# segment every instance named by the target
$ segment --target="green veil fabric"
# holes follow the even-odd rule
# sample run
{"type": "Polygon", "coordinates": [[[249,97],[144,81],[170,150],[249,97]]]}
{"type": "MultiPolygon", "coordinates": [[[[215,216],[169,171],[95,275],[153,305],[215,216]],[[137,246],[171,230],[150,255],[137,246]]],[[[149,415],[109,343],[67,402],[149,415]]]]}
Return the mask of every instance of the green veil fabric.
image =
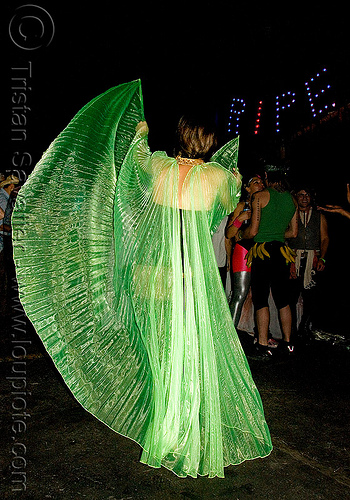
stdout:
{"type": "Polygon", "coordinates": [[[13,215],[14,254],[21,301],[28,316],[70,390],[84,408],[115,431],[139,443],[143,449],[141,461],[155,467],[165,466],[179,476],[196,475],[224,476],[224,466],[268,455],[272,448],[261,400],[234,328],[215,260],[211,236],[224,216],[233,211],[239,198],[240,176],[229,171],[237,164],[238,140],[231,141],[215,154],[211,162],[193,166],[187,175],[179,198],[179,169],[177,161],[162,152],[149,153],[144,116],[140,81],[134,81],[111,89],[93,100],[82,109],[50,146],[19,193],[13,215]]]}

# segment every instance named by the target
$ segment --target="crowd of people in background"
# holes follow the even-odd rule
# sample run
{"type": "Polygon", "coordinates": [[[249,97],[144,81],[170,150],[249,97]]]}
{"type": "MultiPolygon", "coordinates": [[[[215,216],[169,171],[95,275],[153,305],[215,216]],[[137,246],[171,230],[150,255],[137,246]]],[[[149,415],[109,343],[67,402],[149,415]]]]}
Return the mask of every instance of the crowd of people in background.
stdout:
{"type": "MultiPolygon", "coordinates": [[[[295,345],[301,345],[313,340],[313,322],[315,318],[323,272],[326,266],[326,256],[329,244],[329,239],[327,219],[322,212],[337,213],[350,219],[350,212],[341,206],[335,205],[316,206],[314,189],[303,182],[292,188],[287,181],[286,173],[283,168],[268,165],[263,175],[255,173],[248,177],[242,188],[242,197],[234,212],[229,216],[226,225],[218,229],[224,236],[230,288],[225,285],[233,321],[236,328],[246,330],[247,322],[246,317],[250,316],[253,327],[249,333],[254,336],[255,345],[251,355],[263,359],[273,358],[276,354],[295,354],[295,345]],[[273,338],[271,331],[279,332],[278,338],[273,338]]],[[[350,188],[348,183],[347,188],[347,200],[350,205],[350,188]]]]}
{"type": "MultiPolygon", "coordinates": [[[[243,184],[241,199],[234,212],[224,218],[213,238],[213,244],[222,281],[228,299],[234,325],[240,330],[240,321],[243,326],[242,311],[245,306],[254,324],[255,343],[254,355],[263,358],[271,357],[277,352],[294,353],[295,343],[312,340],[312,320],[315,314],[315,305],[318,301],[319,286],[326,263],[326,257],[329,241],[327,218],[322,212],[338,214],[350,219],[350,210],[338,205],[316,206],[313,187],[301,183],[293,189],[286,183],[284,170],[267,165],[265,176],[254,172],[243,184]],[[272,325],[271,308],[277,307],[279,325],[272,325]],[[281,338],[273,338],[271,331],[281,331],[281,338]]],[[[10,315],[10,280],[14,273],[12,254],[11,217],[19,187],[19,179],[12,174],[6,176],[0,173],[0,314],[2,318],[10,315]]],[[[350,187],[347,183],[347,200],[350,206],[350,187]]]]}

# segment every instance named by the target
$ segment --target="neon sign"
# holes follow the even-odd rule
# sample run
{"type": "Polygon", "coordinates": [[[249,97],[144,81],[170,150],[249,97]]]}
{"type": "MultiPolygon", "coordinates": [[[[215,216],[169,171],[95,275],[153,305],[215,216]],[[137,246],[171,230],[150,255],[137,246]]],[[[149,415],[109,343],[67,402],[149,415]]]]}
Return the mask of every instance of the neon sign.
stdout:
{"type": "Polygon", "coordinates": [[[296,94],[297,93],[289,91],[286,93],[284,93],[279,96],[276,96],[276,132],[279,133],[280,131],[280,114],[285,110],[290,108],[295,104],[296,100],[295,98],[296,94]]]}
{"type": "MultiPolygon", "coordinates": [[[[261,125],[262,117],[264,117],[263,132],[265,132],[268,126],[268,116],[273,115],[272,111],[274,107],[274,117],[271,122],[270,130],[279,135],[287,130],[299,125],[301,120],[317,119],[320,118],[335,108],[336,104],[333,97],[334,95],[332,87],[329,82],[327,69],[323,68],[320,72],[312,76],[306,81],[304,86],[300,85],[300,90],[289,90],[275,96],[275,100],[263,108],[263,102],[261,99],[255,107],[254,115],[248,111],[244,120],[245,124],[254,118],[254,127],[253,132],[255,136],[261,133],[261,125]]],[[[231,102],[227,131],[231,135],[239,135],[242,124],[243,126],[242,116],[249,105],[244,99],[234,97],[231,102]]]]}
{"type": "Polygon", "coordinates": [[[239,128],[241,115],[244,113],[246,104],[243,99],[233,98],[232,101],[230,111],[229,121],[228,126],[228,133],[233,132],[236,134],[234,135],[239,135],[239,128]]]}
{"type": "MultiPolygon", "coordinates": [[[[308,81],[305,84],[306,90],[311,111],[313,117],[323,113],[329,109],[329,103],[326,102],[324,97],[328,94],[329,89],[331,88],[331,84],[325,84],[322,73],[324,74],[327,71],[325,67],[320,74],[318,73],[308,81]]],[[[335,107],[335,103],[332,103],[330,106],[335,107]]]]}
{"type": "Polygon", "coordinates": [[[259,133],[260,129],[260,121],[262,113],[262,109],[263,101],[259,101],[258,107],[256,115],[255,123],[255,127],[254,134],[256,135],[259,133]]]}

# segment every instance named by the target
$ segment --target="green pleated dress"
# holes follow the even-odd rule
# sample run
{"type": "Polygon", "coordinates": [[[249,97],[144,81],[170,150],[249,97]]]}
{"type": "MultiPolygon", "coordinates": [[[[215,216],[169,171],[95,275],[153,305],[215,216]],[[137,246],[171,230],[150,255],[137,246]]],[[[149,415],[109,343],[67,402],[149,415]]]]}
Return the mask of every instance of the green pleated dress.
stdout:
{"type": "Polygon", "coordinates": [[[211,236],[224,216],[233,211],[239,198],[240,176],[231,172],[237,162],[238,140],[231,141],[215,154],[211,162],[193,165],[186,177],[179,197],[179,164],[162,152],[150,153],[147,143],[147,126],[138,123],[144,120],[140,81],[133,81],[108,90],[83,108],[49,147],[19,193],[13,216],[14,254],[21,301],[28,316],[70,390],[84,408],[115,431],[139,443],[143,450],[141,461],[155,467],[165,466],[181,477],[203,475],[224,477],[224,466],[268,455],[272,447],[260,397],[234,328],[215,260],[211,236]]]}

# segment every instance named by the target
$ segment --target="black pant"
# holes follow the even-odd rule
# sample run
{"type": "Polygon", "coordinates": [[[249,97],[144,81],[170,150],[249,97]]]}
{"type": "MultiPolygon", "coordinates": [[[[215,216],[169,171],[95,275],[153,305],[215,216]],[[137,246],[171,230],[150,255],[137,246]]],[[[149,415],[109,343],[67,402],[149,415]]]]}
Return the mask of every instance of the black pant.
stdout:
{"type": "Polygon", "coordinates": [[[253,258],[252,264],[251,279],[252,298],[255,311],[268,306],[268,301],[270,289],[277,308],[281,309],[290,304],[290,266],[286,264],[286,260],[281,253],[280,249],[283,243],[275,241],[265,243],[265,248],[270,255],[270,257],[265,256],[264,259],[257,257],[253,258]]]}
{"type": "Polygon", "coordinates": [[[310,326],[310,322],[315,318],[316,307],[319,302],[319,288],[320,274],[316,272],[312,277],[314,284],[311,288],[304,289],[304,276],[306,263],[307,259],[302,257],[300,265],[299,276],[295,279],[291,279],[291,305],[292,311],[293,331],[296,332],[297,330],[296,326],[297,322],[296,307],[300,294],[303,299],[303,313],[298,330],[300,333],[307,332],[310,326]]]}

